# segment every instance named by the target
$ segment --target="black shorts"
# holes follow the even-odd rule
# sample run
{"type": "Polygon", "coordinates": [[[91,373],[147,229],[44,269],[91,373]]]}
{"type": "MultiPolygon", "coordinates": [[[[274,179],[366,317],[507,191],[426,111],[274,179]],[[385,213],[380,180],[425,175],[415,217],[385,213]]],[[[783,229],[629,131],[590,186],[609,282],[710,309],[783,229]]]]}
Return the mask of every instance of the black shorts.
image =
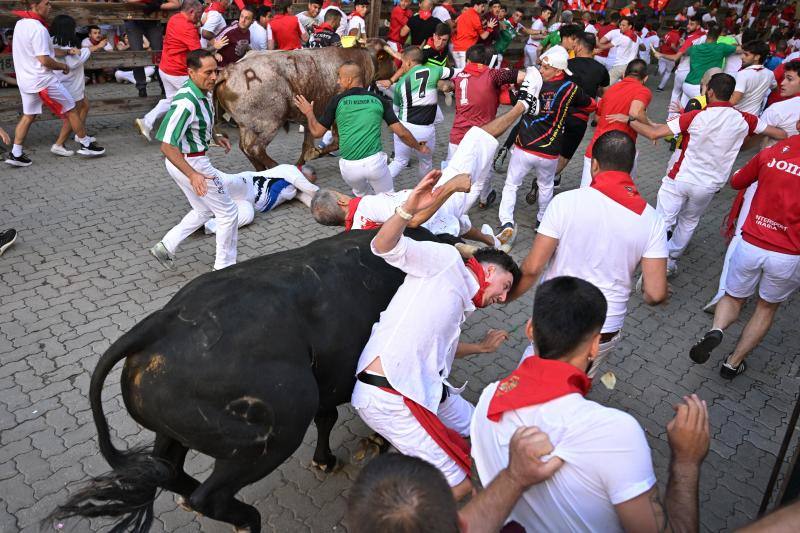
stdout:
{"type": "Polygon", "coordinates": [[[565,121],[564,131],[560,155],[567,159],[571,159],[575,153],[583,138],[587,127],[587,122],[572,115],[568,115],[565,121]]]}

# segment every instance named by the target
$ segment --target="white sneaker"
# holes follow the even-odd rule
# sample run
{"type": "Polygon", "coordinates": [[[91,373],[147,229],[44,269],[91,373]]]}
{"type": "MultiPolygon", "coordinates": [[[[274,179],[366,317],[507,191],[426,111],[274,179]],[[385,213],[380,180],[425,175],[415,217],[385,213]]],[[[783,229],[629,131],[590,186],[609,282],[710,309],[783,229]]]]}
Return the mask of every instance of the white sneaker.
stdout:
{"type": "Polygon", "coordinates": [[[136,118],[135,121],[135,125],[142,136],[146,138],[148,142],[152,141],[151,134],[151,128],[147,127],[143,119],[136,118]]]}
{"type": "Polygon", "coordinates": [[[677,268],[677,264],[675,263],[668,263],[667,268],[667,278],[669,279],[677,275],[678,270],[677,268]]]}
{"type": "Polygon", "coordinates": [[[63,145],[53,144],[50,150],[53,154],[65,157],[74,156],[75,152],[66,148],[63,145]]]}
{"type": "MultiPolygon", "coordinates": [[[[96,142],[96,138],[93,136],[88,136],[87,134],[87,138],[88,138],[90,143],[92,142],[96,142]]],[[[74,141],[79,144],[81,144],[78,136],[76,135],[74,135],[74,141]]]]}
{"type": "Polygon", "coordinates": [[[501,232],[495,236],[502,245],[506,246],[510,249],[513,245],[516,235],[515,227],[513,223],[507,223],[502,225],[501,232]]]}

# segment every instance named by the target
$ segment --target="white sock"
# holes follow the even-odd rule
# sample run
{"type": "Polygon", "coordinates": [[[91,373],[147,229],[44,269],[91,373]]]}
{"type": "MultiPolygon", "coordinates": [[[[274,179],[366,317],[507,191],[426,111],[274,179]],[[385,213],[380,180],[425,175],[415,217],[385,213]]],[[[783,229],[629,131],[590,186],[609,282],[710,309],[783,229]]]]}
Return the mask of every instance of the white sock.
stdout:
{"type": "Polygon", "coordinates": [[[14,144],[12,150],[12,155],[16,157],[17,157],[21,156],[23,152],[23,148],[22,145],[14,144]]]}
{"type": "Polygon", "coordinates": [[[87,135],[83,137],[78,137],[78,142],[84,147],[88,147],[91,143],[90,139],[87,135]]]}

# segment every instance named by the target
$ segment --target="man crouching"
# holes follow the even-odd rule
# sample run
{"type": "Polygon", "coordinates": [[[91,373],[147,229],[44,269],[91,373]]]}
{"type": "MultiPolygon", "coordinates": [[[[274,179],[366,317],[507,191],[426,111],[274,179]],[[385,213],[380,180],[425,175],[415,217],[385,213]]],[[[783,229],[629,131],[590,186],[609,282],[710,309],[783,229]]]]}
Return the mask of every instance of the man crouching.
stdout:
{"type": "Polygon", "coordinates": [[[465,264],[455,247],[440,243],[415,241],[402,235],[404,230],[415,214],[435,203],[442,189],[432,190],[437,179],[429,173],[411,192],[405,201],[383,225],[371,243],[372,252],[406,273],[405,280],[373,328],[371,336],[360,357],[356,371],[358,379],[352,397],[352,404],[362,419],[404,454],[421,458],[435,465],[446,477],[457,500],[471,492],[469,447],[462,437],[469,435],[469,424],[474,407],[448,385],[447,380],[454,358],[476,353],[494,351],[506,337],[505,332],[490,331],[480,344],[459,343],[460,326],[476,308],[503,302],[520,277],[519,268],[509,254],[493,249],[481,249],[465,264]]]}

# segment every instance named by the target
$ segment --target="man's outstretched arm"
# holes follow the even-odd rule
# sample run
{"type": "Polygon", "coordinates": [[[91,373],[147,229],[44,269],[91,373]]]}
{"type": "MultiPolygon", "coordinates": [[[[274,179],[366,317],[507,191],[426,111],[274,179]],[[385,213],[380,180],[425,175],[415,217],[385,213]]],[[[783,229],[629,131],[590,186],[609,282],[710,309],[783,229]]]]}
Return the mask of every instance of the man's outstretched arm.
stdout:
{"type": "MultiPolygon", "coordinates": [[[[408,223],[408,227],[415,228],[420,226],[430,219],[455,192],[469,192],[471,185],[471,179],[469,174],[460,174],[445,182],[442,186],[437,189],[438,194],[434,202],[429,206],[423,209],[414,214],[412,220],[408,223]]],[[[438,170],[432,170],[428,175],[435,174],[437,181],[440,177],[442,172],[438,170]]]]}

